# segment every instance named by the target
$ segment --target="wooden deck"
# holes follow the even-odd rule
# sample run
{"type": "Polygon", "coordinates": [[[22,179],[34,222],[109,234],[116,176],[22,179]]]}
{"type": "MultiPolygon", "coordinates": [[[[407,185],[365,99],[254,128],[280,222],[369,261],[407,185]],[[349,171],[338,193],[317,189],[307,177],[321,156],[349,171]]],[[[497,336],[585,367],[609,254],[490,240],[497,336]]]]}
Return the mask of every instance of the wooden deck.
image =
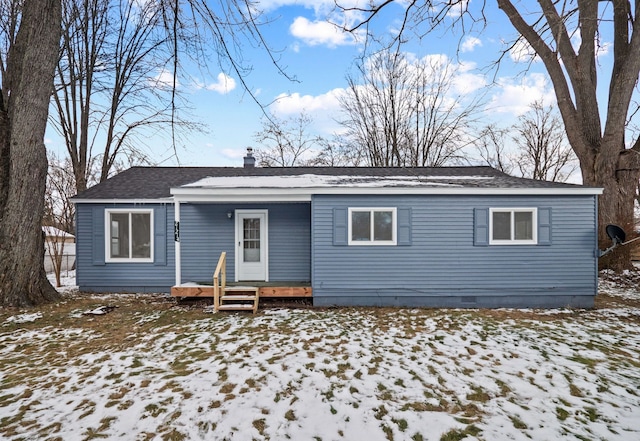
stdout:
{"type": "MultiPolygon", "coordinates": [[[[242,282],[240,283],[228,283],[227,286],[231,287],[239,285],[246,286],[254,286],[258,288],[260,297],[269,298],[312,298],[312,289],[310,285],[305,283],[287,282],[242,282]]],[[[179,286],[173,286],[171,289],[171,296],[178,297],[213,297],[214,290],[212,285],[196,284],[186,284],[179,286]]]]}

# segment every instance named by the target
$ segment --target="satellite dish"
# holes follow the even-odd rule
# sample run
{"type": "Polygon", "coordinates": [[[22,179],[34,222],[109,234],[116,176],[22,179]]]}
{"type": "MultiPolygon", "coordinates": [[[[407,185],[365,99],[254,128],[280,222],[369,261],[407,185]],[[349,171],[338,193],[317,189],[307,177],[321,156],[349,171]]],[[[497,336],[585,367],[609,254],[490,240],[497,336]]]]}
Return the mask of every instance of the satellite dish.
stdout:
{"type": "Polygon", "coordinates": [[[625,241],[626,235],[623,229],[619,226],[612,224],[606,225],[606,232],[607,234],[614,244],[623,244],[625,241]]]}

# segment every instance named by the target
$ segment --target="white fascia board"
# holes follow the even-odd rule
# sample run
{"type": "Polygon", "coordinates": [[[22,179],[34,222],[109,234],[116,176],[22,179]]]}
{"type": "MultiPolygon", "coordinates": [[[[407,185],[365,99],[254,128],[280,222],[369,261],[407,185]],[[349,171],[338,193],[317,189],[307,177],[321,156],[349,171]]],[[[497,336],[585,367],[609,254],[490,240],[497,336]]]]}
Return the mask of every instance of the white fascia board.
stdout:
{"type": "Polygon", "coordinates": [[[217,188],[213,189],[203,188],[176,188],[170,189],[176,200],[183,202],[253,202],[257,201],[272,202],[310,201],[312,195],[510,195],[514,196],[533,195],[598,195],[603,193],[601,188],[582,187],[568,188],[480,188],[458,187],[384,187],[380,188],[360,187],[337,187],[331,188],[324,187],[320,188],[217,188]]]}
{"type": "Polygon", "coordinates": [[[407,187],[361,188],[355,187],[350,188],[329,188],[327,189],[321,188],[311,194],[352,195],[511,195],[515,196],[520,195],[596,195],[602,193],[602,189],[598,188],[581,187],[573,188],[480,188],[458,187],[420,187],[422,188],[407,187]]]}
{"type": "Polygon", "coordinates": [[[600,195],[604,192],[602,188],[585,187],[565,188],[480,188],[458,187],[383,187],[379,188],[365,187],[323,187],[319,188],[220,188],[213,189],[203,188],[174,188],[170,190],[173,197],[153,199],[72,199],[73,204],[173,204],[174,200],[182,202],[310,202],[312,195],[510,195],[514,196],[535,195],[546,196],[555,195],[559,196],[568,195],[600,195]]]}
{"type": "Polygon", "coordinates": [[[75,204],[81,203],[94,204],[173,204],[175,198],[171,197],[166,198],[152,199],[88,199],[83,199],[71,198],[71,202],[75,204]]]}
{"type": "Polygon", "coordinates": [[[218,190],[208,193],[198,193],[174,194],[174,201],[181,203],[194,203],[219,202],[242,203],[267,202],[311,202],[311,193],[306,192],[297,194],[295,193],[284,193],[280,191],[256,191],[253,189],[247,192],[240,192],[236,191],[228,192],[221,192],[218,190]]]}

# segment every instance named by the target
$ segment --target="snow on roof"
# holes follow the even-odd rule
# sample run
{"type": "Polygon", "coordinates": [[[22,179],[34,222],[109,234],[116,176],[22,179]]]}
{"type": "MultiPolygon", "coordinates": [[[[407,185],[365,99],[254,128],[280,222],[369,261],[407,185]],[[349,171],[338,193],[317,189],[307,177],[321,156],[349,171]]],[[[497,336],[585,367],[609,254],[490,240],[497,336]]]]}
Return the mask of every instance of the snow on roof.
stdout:
{"type": "Polygon", "coordinates": [[[264,176],[207,177],[182,186],[182,188],[301,188],[344,187],[371,188],[394,187],[414,187],[435,186],[442,187],[449,186],[462,187],[462,181],[491,180],[493,176],[432,176],[428,177],[414,176],[395,176],[391,177],[369,176],[329,175],[303,174],[302,175],[264,176]]]}
{"type": "Polygon", "coordinates": [[[55,237],[74,238],[75,236],[71,234],[52,226],[43,226],[42,229],[47,237],[55,237]]]}

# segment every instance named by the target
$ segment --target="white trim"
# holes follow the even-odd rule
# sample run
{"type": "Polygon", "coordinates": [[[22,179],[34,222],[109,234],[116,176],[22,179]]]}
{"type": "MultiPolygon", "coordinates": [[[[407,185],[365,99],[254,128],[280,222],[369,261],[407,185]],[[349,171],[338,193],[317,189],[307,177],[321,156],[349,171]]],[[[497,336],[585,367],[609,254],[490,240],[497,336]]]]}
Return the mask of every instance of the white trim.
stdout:
{"type": "Polygon", "coordinates": [[[105,242],[105,263],[154,263],[154,209],[120,208],[106,208],[104,212],[105,214],[105,232],[104,236],[105,242]],[[149,214],[150,224],[150,258],[115,258],[111,257],[111,232],[110,215],[113,213],[125,213],[129,214],[129,256],[132,252],[132,242],[131,237],[132,231],[131,218],[131,214],[149,214]]]}
{"type": "Polygon", "coordinates": [[[524,195],[598,195],[603,193],[601,188],[582,187],[568,188],[501,188],[435,187],[387,187],[369,188],[365,187],[315,188],[273,188],[257,187],[255,188],[172,188],[171,193],[175,199],[184,202],[301,202],[310,201],[313,195],[511,195],[515,196],[524,195]]]}
{"type": "MultiPolygon", "coordinates": [[[[175,241],[175,236],[174,237],[174,247],[175,269],[175,285],[180,287],[181,283],[181,241],[175,241]]],[[[174,229],[175,229],[176,221],[179,226],[180,220],[180,202],[176,200],[174,211],[174,229]]],[[[175,235],[175,230],[173,234],[175,235]]]]}
{"type": "Polygon", "coordinates": [[[393,246],[397,245],[397,207],[348,207],[348,246],[393,246]],[[368,241],[352,241],[352,214],[355,212],[367,212],[371,213],[370,236],[372,239],[368,241]],[[392,212],[392,240],[388,241],[379,240],[377,241],[373,239],[374,231],[373,212],[392,212]]]}
{"type": "Polygon", "coordinates": [[[489,245],[537,245],[538,241],[537,233],[538,227],[538,209],[534,207],[517,207],[513,208],[503,207],[493,207],[489,209],[489,245]],[[519,212],[532,213],[532,240],[518,240],[512,239],[508,240],[497,240],[493,239],[493,214],[498,212],[509,213],[511,214],[510,226],[511,230],[510,234],[513,239],[515,233],[514,213],[519,212]]]}
{"type": "Polygon", "coordinates": [[[243,193],[239,192],[235,193],[231,190],[223,195],[223,191],[219,193],[214,190],[197,194],[180,194],[174,196],[175,200],[183,202],[196,203],[253,203],[258,202],[262,203],[279,202],[310,202],[313,194],[283,194],[277,191],[270,191],[270,189],[258,189],[254,191],[247,191],[243,193]]]}
{"type": "Polygon", "coordinates": [[[200,188],[179,187],[170,189],[172,197],[153,199],[72,199],[72,203],[99,204],[172,204],[176,202],[258,202],[310,202],[313,195],[515,195],[538,195],[543,196],[560,195],[601,195],[604,189],[589,187],[549,188],[506,188],[432,187],[380,187],[376,188],[358,187],[350,187],[290,188],[200,188]]]}
{"type": "Polygon", "coordinates": [[[249,215],[251,214],[264,215],[264,238],[261,237],[261,247],[264,251],[265,282],[269,282],[269,258],[268,237],[269,233],[268,220],[268,209],[236,209],[234,212],[234,219],[235,239],[234,243],[235,253],[235,257],[234,278],[236,283],[240,281],[238,276],[239,272],[240,254],[240,249],[239,245],[243,239],[240,235],[242,229],[239,223],[239,215],[249,215]]]}

